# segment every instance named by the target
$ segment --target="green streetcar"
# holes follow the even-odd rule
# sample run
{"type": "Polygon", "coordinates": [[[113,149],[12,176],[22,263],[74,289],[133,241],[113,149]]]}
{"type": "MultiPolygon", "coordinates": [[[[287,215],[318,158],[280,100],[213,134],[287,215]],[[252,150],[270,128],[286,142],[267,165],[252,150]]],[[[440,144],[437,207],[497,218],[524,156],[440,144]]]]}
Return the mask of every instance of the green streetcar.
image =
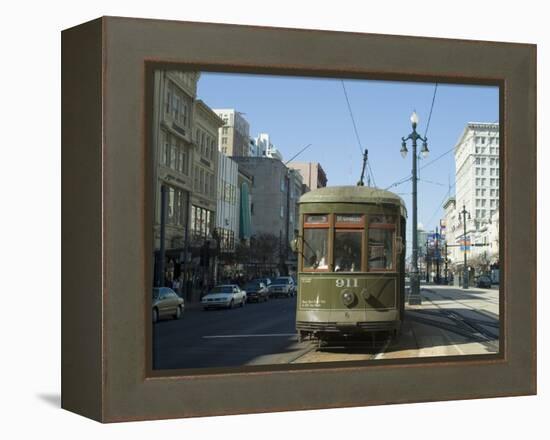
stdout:
{"type": "Polygon", "coordinates": [[[398,332],[403,319],[404,307],[406,209],[403,201],[399,196],[384,190],[361,186],[323,187],[304,194],[300,199],[300,231],[292,246],[298,254],[298,284],[296,326],[301,341],[305,338],[316,338],[320,341],[334,337],[360,335],[380,331],[398,332]]]}

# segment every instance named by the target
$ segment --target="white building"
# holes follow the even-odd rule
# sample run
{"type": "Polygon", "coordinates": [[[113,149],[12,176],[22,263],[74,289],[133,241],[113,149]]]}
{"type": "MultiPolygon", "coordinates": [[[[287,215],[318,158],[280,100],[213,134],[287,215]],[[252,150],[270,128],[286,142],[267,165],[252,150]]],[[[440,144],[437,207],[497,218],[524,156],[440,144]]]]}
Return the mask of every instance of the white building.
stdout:
{"type": "MultiPolygon", "coordinates": [[[[447,243],[455,245],[460,244],[464,236],[464,220],[466,224],[466,236],[472,245],[467,256],[470,261],[476,260],[487,262],[498,261],[498,241],[499,179],[499,123],[470,122],[465,127],[455,147],[455,161],[456,173],[455,177],[456,191],[456,196],[448,200],[444,206],[445,212],[444,221],[446,225],[447,243]],[[462,212],[464,207],[467,212],[466,219],[462,212]]],[[[449,258],[455,263],[460,264],[464,256],[463,251],[458,247],[450,247],[449,252],[449,258]]]]}
{"type": "Polygon", "coordinates": [[[456,182],[456,204],[459,210],[464,206],[478,226],[488,223],[489,219],[498,211],[499,205],[499,123],[477,123],[473,122],[467,124],[455,148],[456,182]]]}
{"type": "MultiPolygon", "coordinates": [[[[444,210],[444,217],[441,221],[441,224],[445,225],[445,235],[444,240],[449,244],[454,245],[458,244],[459,238],[463,235],[463,230],[459,228],[460,223],[458,219],[458,212],[456,208],[456,201],[455,197],[449,197],[443,206],[444,210]]],[[[451,263],[457,263],[463,257],[459,247],[454,246],[447,247],[447,257],[451,263]]]]}
{"type": "Polygon", "coordinates": [[[274,146],[268,133],[260,133],[254,140],[255,148],[255,152],[254,156],[259,157],[267,157],[277,159],[281,161],[283,160],[283,157],[279,150],[274,146]]]}

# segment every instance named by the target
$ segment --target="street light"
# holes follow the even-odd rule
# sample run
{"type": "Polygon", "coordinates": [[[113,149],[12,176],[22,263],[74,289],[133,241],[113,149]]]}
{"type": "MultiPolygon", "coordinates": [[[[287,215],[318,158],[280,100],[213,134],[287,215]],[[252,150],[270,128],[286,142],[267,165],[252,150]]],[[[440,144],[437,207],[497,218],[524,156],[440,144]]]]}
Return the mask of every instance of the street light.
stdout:
{"type": "Polygon", "coordinates": [[[412,201],[413,205],[412,214],[412,228],[413,232],[412,243],[412,271],[410,279],[410,283],[411,291],[409,297],[409,304],[421,304],[420,285],[418,263],[418,255],[417,196],[417,143],[419,139],[423,142],[421,153],[424,158],[429,154],[427,143],[427,138],[418,134],[416,130],[419,120],[417,113],[414,110],[410,118],[413,131],[406,137],[402,137],[402,146],[400,151],[403,158],[405,158],[407,153],[406,140],[412,140],[412,157],[413,161],[412,172],[412,201]]]}
{"type": "Polygon", "coordinates": [[[467,231],[466,226],[466,215],[468,216],[468,220],[470,220],[471,216],[469,212],[465,210],[465,204],[463,204],[463,209],[460,213],[463,217],[463,227],[464,233],[463,237],[464,255],[463,281],[463,288],[468,290],[469,279],[468,281],[469,276],[467,264],[467,258],[466,239],[466,235],[467,231]]]}

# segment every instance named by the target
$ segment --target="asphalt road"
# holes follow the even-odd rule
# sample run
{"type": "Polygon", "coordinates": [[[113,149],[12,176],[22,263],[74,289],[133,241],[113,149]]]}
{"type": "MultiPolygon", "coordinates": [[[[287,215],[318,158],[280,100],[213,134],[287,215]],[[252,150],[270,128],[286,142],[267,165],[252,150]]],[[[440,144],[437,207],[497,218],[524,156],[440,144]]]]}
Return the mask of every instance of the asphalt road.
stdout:
{"type": "Polygon", "coordinates": [[[153,360],[155,369],[184,369],[237,367],[247,365],[270,365],[296,363],[345,361],[473,354],[490,354],[498,352],[499,337],[498,290],[471,289],[467,291],[446,286],[432,286],[423,289],[423,303],[419,306],[408,306],[401,334],[398,338],[385,341],[379,346],[370,348],[337,347],[317,349],[315,342],[309,340],[299,343],[295,328],[296,298],[271,299],[267,302],[247,304],[242,308],[205,311],[201,308],[187,309],[180,320],[163,320],[153,325],[153,360]]]}
{"type": "Polygon", "coordinates": [[[247,304],[241,308],[214,310],[190,309],[186,310],[181,320],[162,320],[153,325],[153,352],[154,369],[175,369],[242,366],[244,365],[288,363],[308,349],[310,344],[305,343],[299,344],[295,328],[296,298],[271,299],[267,302],[247,304]]]}

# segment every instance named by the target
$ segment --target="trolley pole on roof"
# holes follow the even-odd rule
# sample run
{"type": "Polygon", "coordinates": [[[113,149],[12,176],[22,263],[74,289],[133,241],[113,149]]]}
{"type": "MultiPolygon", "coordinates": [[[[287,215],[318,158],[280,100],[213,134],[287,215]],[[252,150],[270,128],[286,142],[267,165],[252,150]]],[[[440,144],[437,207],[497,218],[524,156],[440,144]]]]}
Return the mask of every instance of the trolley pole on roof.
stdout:
{"type": "MultiPolygon", "coordinates": [[[[365,149],[364,151],[363,158],[363,162],[361,175],[359,180],[357,184],[357,186],[364,186],[364,179],[365,169],[367,164],[368,158],[368,149],[365,149]]],[[[369,187],[370,185],[370,178],[369,180],[369,187]]]]}
{"type": "Polygon", "coordinates": [[[418,262],[418,232],[417,209],[417,182],[418,178],[417,173],[417,140],[421,140],[423,144],[421,152],[423,157],[427,157],[429,151],[427,147],[427,138],[422,136],[417,133],[416,129],[419,119],[415,111],[413,111],[410,120],[412,124],[412,132],[406,137],[402,137],[402,147],[400,151],[403,158],[405,158],[408,151],[406,145],[406,140],[411,140],[413,149],[412,154],[412,203],[413,207],[412,212],[412,272],[410,276],[410,284],[409,305],[415,305],[421,304],[420,285],[418,262]]]}

